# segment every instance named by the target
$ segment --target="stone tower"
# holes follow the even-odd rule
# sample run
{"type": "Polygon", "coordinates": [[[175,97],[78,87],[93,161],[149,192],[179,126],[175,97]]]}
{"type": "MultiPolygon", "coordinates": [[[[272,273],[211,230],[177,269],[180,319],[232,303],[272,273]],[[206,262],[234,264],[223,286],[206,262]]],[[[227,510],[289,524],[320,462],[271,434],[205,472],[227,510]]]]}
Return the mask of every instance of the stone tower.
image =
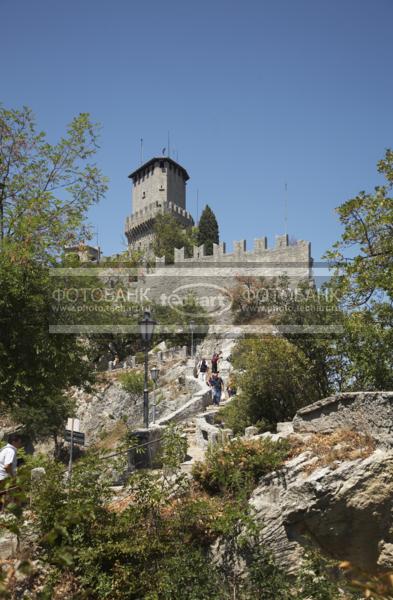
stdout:
{"type": "Polygon", "coordinates": [[[183,228],[195,225],[192,216],[186,209],[186,183],[189,178],[186,169],[170,158],[164,157],[152,158],[129,175],[133,183],[132,201],[133,209],[131,216],[127,217],[125,231],[130,250],[141,250],[147,254],[151,253],[154,235],[153,230],[156,215],[160,213],[169,213],[173,215],[183,228]]]}

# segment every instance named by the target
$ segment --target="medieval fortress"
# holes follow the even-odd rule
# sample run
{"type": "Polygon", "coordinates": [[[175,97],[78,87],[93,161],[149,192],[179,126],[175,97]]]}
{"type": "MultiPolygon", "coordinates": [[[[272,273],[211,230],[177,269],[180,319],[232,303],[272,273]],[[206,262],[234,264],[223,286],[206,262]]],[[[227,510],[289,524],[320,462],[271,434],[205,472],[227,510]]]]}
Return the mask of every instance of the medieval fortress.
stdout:
{"type": "MultiPolygon", "coordinates": [[[[174,264],[166,265],[164,257],[155,257],[155,268],[147,269],[136,285],[141,294],[145,293],[145,298],[164,303],[183,304],[187,295],[192,293],[205,303],[205,308],[212,311],[223,310],[228,306],[228,297],[225,292],[236,286],[240,277],[263,277],[267,279],[287,276],[291,284],[304,280],[311,280],[312,269],[311,244],[305,241],[300,241],[290,244],[287,235],[277,236],[274,248],[268,248],[267,237],[254,240],[254,248],[248,252],[245,240],[233,242],[233,252],[227,254],[225,243],[214,244],[212,255],[206,255],[203,246],[194,246],[192,257],[186,258],[184,248],[175,249],[174,264]]],[[[140,250],[147,256],[152,256],[155,216],[160,213],[171,213],[182,227],[194,226],[194,221],[186,206],[186,184],[189,178],[187,171],[170,157],[153,158],[128,175],[133,185],[133,213],[126,220],[125,231],[130,251],[140,250]]]]}
{"type": "MultiPolygon", "coordinates": [[[[155,216],[160,213],[171,213],[183,227],[190,227],[194,225],[194,221],[191,215],[186,209],[186,184],[189,179],[187,171],[170,157],[151,158],[128,176],[133,182],[132,204],[133,212],[126,220],[125,232],[128,242],[130,251],[139,250],[151,254],[153,245],[155,216]]],[[[203,246],[194,247],[193,258],[184,258],[184,248],[175,250],[175,263],[193,263],[197,262],[210,263],[252,262],[261,263],[302,263],[306,270],[303,275],[308,276],[312,261],[310,243],[302,241],[290,245],[286,235],[276,237],[276,243],[274,249],[268,249],[266,237],[255,240],[252,252],[247,252],[245,240],[234,242],[234,252],[227,255],[225,243],[215,244],[212,256],[205,255],[203,246]]],[[[164,263],[164,259],[157,257],[156,263],[164,263]]]]}
{"type": "MultiPolygon", "coordinates": [[[[169,156],[151,158],[128,176],[132,181],[132,197],[133,213],[126,218],[125,231],[130,253],[136,250],[141,251],[146,259],[145,267],[139,271],[137,281],[130,284],[135,290],[136,298],[142,298],[147,301],[175,304],[181,305],[188,294],[194,294],[200,299],[217,306],[227,305],[226,292],[238,284],[239,278],[262,277],[267,279],[287,276],[291,286],[301,281],[312,281],[311,243],[302,240],[290,243],[287,235],[276,236],[274,247],[269,248],[266,236],[256,239],[252,250],[247,250],[245,239],[233,242],[233,252],[227,253],[225,243],[214,244],[212,255],[206,255],[203,246],[193,246],[193,257],[186,257],[184,248],[175,249],[174,264],[165,264],[165,257],[154,257],[153,248],[155,219],[158,214],[170,213],[184,228],[194,226],[194,221],[186,206],[186,184],[189,178],[187,171],[169,156]]],[[[78,252],[82,262],[89,261],[99,262],[105,268],[106,259],[100,257],[100,249],[85,245],[82,251],[78,252]]]]}

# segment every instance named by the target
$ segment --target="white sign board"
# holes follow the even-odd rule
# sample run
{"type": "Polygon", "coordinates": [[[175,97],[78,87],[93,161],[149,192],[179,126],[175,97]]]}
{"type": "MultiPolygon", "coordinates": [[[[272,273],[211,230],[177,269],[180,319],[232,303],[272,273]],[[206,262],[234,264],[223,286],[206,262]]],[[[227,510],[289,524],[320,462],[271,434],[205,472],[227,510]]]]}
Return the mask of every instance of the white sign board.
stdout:
{"type": "Polygon", "coordinates": [[[76,431],[74,432],[79,432],[80,430],[80,420],[76,418],[68,418],[67,422],[67,426],[66,429],[76,431]]]}

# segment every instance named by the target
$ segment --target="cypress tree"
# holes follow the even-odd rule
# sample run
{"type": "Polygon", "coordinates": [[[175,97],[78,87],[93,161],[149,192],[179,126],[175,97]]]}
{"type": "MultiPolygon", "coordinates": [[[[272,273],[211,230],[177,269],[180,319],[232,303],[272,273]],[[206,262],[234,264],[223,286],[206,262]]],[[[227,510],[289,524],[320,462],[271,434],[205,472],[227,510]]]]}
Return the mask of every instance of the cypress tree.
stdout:
{"type": "Polygon", "coordinates": [[[205,249],[205,253],[209,255],[213,254],[213,243],[219,243],[219,230],[217,220],[214,213],[207,204],[203,211],[199,222],[198,237],[198,244],[200,245],[204,244],[205,249]]]}

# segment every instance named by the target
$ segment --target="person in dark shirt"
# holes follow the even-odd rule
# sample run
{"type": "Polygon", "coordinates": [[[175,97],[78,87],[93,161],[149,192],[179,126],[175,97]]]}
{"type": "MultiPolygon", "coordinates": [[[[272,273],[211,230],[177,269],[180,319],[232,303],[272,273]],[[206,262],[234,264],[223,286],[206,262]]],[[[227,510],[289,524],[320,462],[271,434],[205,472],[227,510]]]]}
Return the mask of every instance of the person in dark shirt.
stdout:
{"type": "Polygon", "coordinates": [[[199,366],[199,374],[200,378],[202,381],[206,381],[206,374],[208,370],[208,366],[206,360],[207,359],[202,359],[202,360],[199,366]]]}
{"type": "Polygon", "coordinates": [[[213,404],[218,405],[220,404],[224,383],[218,372],[214,372],[212,376],[209,381],[209,385],[212,389],[213,400],[213,404]]]}
{"type": "Polygon", "coordinates": [[[214,352],[214,353],[211,360],[212,368],[212,373],[218,373],[218,362],[220,358],[221,353],[218,353],[214,352]]]}

